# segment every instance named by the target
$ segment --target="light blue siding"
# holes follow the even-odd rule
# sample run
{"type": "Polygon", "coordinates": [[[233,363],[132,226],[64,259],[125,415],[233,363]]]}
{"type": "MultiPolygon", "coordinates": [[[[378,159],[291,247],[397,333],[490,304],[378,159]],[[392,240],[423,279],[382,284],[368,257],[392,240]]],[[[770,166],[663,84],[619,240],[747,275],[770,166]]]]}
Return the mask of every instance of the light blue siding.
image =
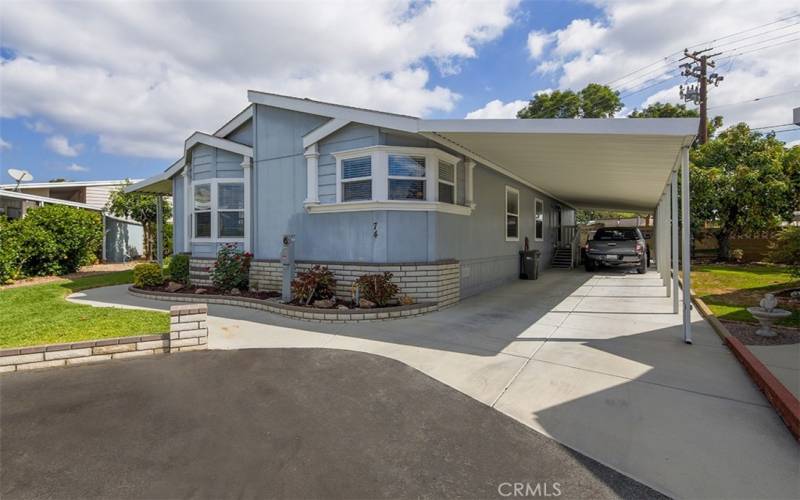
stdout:
{"type": "Polygon", "coordinates": [[[214,178],[239,178],[243,177],[243,171],[241,167],[242,155],[219,149],[203,144],[198,144],[191,149],[191,170],[193,180],[204,180],[214,178]]]}
{"type": "Polygon", "coordinates": [[[232,141],[249,146],[253,146],[253,129],[252,118],[228,135],[226,138],[232,141]]]}
{"type": "Polygon", "coordinates": [[[454,258],[461,262],[462,274],[462,297],[471,295],[518,277],[519,269],[519,251],[523,248],[525,236],[529,238],[530,248],[541,250],[541,269],[548,267],[552,258],[554,238],[550,214],[553,210],[555,202],[550,198],[496,172],[479,164],[474,170],[474,193],[476,208],[470,216],[446,214],[437,214],[436,247],[436,259],[454,258]],[[519,189],[520,197],[519,241],[505,241],[505,185],[519,189]],[[534,241],[534,203],[536,198],[542,200],[544,207],[544,241],[534,241]]]}
{"type": "Polygon", "coordinates": [[[172,179],[173,185],[173,253],[183,253],[185,236],[184,226],[186,222],[185,209],[184,180],[183,176],[177,175],[172,179]]]}

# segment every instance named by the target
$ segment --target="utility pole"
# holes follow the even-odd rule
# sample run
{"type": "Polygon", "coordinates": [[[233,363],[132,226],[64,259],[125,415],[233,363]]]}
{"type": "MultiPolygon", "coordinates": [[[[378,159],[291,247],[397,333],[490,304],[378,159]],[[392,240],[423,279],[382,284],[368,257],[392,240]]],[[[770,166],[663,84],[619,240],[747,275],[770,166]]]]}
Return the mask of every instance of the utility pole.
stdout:
{"type": "Polygon", "coordinates": [[[680,96],[684,101],[698,104],[700,108],[700,123],[698,133],[698,144],[705,144],[708,139],[707,117],[708,99],[708,84],[712,84],[716,87],[725,78],[717,73],[707,74],[708,68],[715,68],[715,64],[712,58],[722,54],[718,53],[709,55],[704,53],[711,51],[712,47],[702,50],[689,53],[688,49],[684,49],[684,57],[680,60],[687,59],[692,60],[678,66],[683,69],[681,75],[693,78],[699,83],[680,87],[680,96]]]}

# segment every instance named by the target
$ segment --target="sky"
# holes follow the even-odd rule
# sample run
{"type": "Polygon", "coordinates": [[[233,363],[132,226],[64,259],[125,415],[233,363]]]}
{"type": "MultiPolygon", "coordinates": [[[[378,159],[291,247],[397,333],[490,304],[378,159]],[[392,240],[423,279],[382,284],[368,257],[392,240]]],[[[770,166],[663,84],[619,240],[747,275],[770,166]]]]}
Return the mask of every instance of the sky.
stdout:
{"type": "MultiPolygon", "coordinates": [[[[800,7],[796,1],[775,0],[521,1],[431,0],[280,2],[191,2],[49,2],[5,0],[0,7],[0,182],[10,182],[7,168],[28,169],[37,181],[142,178],[161,172],[182,154],[183,141],[194,131],[212,132],[247,105],[247,88],[431,118],[512,118],[536,93],[581,88],[591,82],[607,84],[620,91],[625,106],[618,117],[654,102],[680,102],[678,87],[683,82],[676,65],[683,49],[713,48],[723,82],[710,90],[710,115],[722,115],[727,126],[744,120],[753,127],[770,127],[792,122],[792,108],[800,106],[800,7]]],[[[778,127],[780,140],[800,144],[800,127],[778,127]]]]}

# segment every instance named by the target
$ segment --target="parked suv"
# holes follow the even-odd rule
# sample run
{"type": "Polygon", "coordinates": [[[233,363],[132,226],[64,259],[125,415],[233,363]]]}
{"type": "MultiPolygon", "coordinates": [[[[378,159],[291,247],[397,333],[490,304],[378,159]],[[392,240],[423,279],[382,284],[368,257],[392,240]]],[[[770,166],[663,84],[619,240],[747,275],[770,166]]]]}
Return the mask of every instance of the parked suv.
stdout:
{"type": "Polygon", "coordinates": [[[586,252],[585,266],[586,270],[591,272],[602,266],[636,265],[638,274],[644,274],[648,266],[648,253],[647,244],[642,234],[638,228],[601,228],[596,231],[592,239],[588,241],[585,248],[586,252]]]}

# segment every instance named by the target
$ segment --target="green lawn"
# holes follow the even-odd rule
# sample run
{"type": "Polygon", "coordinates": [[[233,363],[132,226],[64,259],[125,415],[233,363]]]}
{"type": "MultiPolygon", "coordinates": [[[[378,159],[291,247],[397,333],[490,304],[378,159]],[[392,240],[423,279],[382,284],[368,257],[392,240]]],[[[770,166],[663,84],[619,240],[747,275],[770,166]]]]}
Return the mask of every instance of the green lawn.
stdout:
{"type": "Polygon", "coordinates": [[[64,299],[68,294],[86,289],[132,282],[132,271],[124,271],[58,282],[0,290],[0,348],[71,342],[83,340],[169,332],[169,317],[167,313],[113,308],[100,308],[70,303],[64,299]]]}
{"type": "MultiPolygon", "coordinates": [[[[734,321],[755,322],[754,318],[747,312],[746,307],[757,305],[765,293],[800,287],[800,280],[793,279],[786,267],[755,265],[693,265],[692,280],[692,289],[709,307],[715,315],[721,319],[734,321]]],[[[780,298],[781,303],[779,307],[788,308],[793,311],[793,315],[777,324],[786,326],[800,327],[800,308],[790,305],[785,298],[780,298]]]]}

